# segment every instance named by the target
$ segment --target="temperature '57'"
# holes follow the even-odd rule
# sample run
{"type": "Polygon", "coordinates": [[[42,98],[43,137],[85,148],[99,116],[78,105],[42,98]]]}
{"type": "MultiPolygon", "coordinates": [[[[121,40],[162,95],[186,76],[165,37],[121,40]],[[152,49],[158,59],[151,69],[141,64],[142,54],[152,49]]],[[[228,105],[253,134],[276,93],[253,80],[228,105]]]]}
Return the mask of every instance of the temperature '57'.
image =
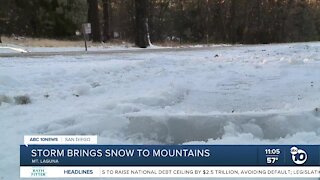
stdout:
{"type": "Polygon", "coordinates": [[[267,164],[273,164],[279,160],[279,158],[277,157],[267,157],[266,160],[267,164]]]}

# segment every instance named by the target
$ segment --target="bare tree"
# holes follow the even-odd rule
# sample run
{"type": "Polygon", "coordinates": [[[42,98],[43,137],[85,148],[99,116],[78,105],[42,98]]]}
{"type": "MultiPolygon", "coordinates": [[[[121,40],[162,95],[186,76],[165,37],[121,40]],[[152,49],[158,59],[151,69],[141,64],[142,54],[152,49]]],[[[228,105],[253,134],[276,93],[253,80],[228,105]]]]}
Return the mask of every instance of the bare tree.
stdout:
{"type": "Polygon", "coordinates": [[[149,0],[135,0],[136,19],[136,35],[135,42],[136,46],[140,47],[141,48],[145,48],[149,46],[150,44],[148,29],[147,7],[148,1],[149,0]]]}

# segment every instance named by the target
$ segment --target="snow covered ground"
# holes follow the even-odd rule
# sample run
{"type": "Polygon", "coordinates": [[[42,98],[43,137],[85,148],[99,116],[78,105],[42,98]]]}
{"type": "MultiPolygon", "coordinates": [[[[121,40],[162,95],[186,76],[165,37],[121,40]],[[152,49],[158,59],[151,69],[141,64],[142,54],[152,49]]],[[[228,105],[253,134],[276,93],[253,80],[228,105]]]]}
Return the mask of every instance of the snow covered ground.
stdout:
{"type": "Polygon", "coordinates": [[[231,47],[193,48],[182,51],[168,50],[167,52],[117,53],[98,55],[0,58],[0,130],[4,138],[0,138],[0,179],[19,179],[19,144],[23,144],[23,135],[37,134],[90,135],[99,135],[98,143],[105,144],[203,144],[320,144],[320,43],[297,43],[295,44],[285,44],[231,47]],[[30,96],[31,104],[17,105],[17,96],[30,96]]]}

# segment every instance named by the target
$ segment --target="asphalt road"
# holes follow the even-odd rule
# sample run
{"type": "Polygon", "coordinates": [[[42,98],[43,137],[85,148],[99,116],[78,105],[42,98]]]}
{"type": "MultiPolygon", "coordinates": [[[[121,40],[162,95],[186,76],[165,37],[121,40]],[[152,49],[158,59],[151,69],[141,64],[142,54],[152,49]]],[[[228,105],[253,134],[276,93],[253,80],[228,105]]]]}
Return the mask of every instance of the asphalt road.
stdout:
{"type": "MultiPolygon", "coordinates": [[[[150,48],[144,49],[129,49],[119,50],[91,51],[71,51],[51,52],[36,52],[18,53],[20,52],[12,53],[0,53],[0,58],[3,57],[40,57],[55,56],[59,55],[68,56],[88,55],[92,55],[113,54],[121,54],[128,53],[132,54],[137,53],[146,53],[167,52],[175,52],[180,51],[178,52],[185,51],[194,51],[211,50],[225,48],[230,48],[230,47],[230,46],[208,46],[210,47],[193,47],[173,48],[168,48],[148,49],[150,48]]],[[[231,46],[232,47],[236,47],[235,46],[231,46]]]]}
{"type": "Polygon", "coordinates": [[[22,53],[18,52],[10,53],[0,53],[0,57],[35,57],[54,56],[61,55],[65,56],[69,56],[88,55],[92,55],[96,54],[97,55],[106,54],[135,53],[142,53],[159,52],[163,52],[182,51],[205,50],[211,49],[214,47],[203,47],[191,48],[187,47],[189,48],[169,48],[149,49],[129,49],[119,50],[91,51],[72,51],[52,52],[32,52],[22,53]]]}

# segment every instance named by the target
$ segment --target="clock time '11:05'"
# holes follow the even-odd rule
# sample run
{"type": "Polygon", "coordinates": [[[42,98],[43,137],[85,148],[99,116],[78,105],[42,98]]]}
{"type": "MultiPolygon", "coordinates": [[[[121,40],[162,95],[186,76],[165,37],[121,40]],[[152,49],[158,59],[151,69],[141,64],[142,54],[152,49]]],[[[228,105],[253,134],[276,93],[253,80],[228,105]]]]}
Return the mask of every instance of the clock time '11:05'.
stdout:
{"type": "Polygon", "coordinates": [[[274,164],[279,160],[279,156],[281,152],[280,149],[265,149],[266,159],[266,163],[269,164],[274,164]]]}

